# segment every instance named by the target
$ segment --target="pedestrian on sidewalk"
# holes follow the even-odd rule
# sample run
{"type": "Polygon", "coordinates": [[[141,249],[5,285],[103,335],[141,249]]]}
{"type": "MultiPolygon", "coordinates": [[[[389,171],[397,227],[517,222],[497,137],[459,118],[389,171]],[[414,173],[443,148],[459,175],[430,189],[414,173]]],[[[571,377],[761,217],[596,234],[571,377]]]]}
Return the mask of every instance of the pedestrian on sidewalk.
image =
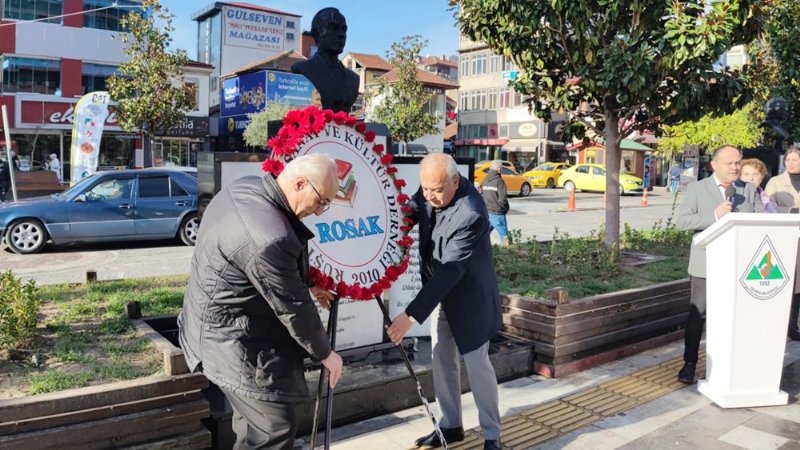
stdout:
{"type": "Polygon", "coordinates": [[[681,172],[680,168],[677,164],[673,164],[669,171],[669,179],[670,183],[669,187],[670,191],[673,195],[677,195],[679,188],[680,178],[681,172]]]}
{"type": "MultiPolygon", "coordinates": [[[[736,147],[725,145],[714,150],[711,161],[712,175],[689,185],[683,202],[679,206],[676,222],[681,229],[700,232],[707,228],[730,212],[765,212],[764,206],[756,194],[755,187],[738,179],[741,171],[741,153],[736,147]],[[730,195],[730,187],[733,187],[734,195],[730,195]]],[[[685,327],[684,346],[684,364],[678,374],[678,381],[688,384],[694,383],[700,343],[706,316],[706,265],[705,250],[691,246],[688,270],[691,285],[690,308],[685,327]]]]}
{"type": "MultiPolygon", "coordinates": [[[[800,148],[795,143],[784,153],[784,161],[785,171],[781,174],[770,179],[765,190],[775,202],[779,213],[800,213],[800,148]]],[[[800,282],[797,278],[800,274],[800,265],[796,265],[795,276],[794,294],[790,310],[789,337],[794,340],[800,340],[800,327],[798,327],[798,317],[800,313],[800,282]]],[[[796,262],[800,263],[800,251],[796,262]]]]}
{"type": "Polygon", "coordinates": [[[491,163],[481,184],[480,191],[487,208],[489,221],[492,227],[499,234],[500,245],[507,245],[508,230],[506,216],[510,208],[507,195],[507,187],[501,175],[502,165],[501,161],[496,160],[491,163]]]}
{"type": "MultiPolygon", "coordinates": [[[[423,286],[415,298],[402,313],[396,317],[386,331],[390,339],[398,346],[414,321],[421,324],[432,314],[432,374],[436,399],[442,411],[440,426],[444,439],[449,443],[464,440],[461,402],[459,354],[463,359],[479,415],[479,421],[485,441],[484,450],[500,449],[501,418],[499,413],[497,379],[488,355],[490,340],[499,330],[501,325],[500,301],[490,239],[490,228],[486,206],[472,183],[458,174],[455,160],[448,154],[434,153],[426,156],[420,163],[420,188],[411,200],[411,217],[419,226],[420,268],[423,286]]],[[[442,445],[435,431],[416,440],[417,447],[442,445]]]]}
{"type": "Polygon", "coordinates": [[[178,317],[179,337],[190,372],[200,371],[221,389],[233,408],[232,427],[236,434],[235,449],[293,449],[297,426],[293,403],[307,399],[308,393],[304,376],[303,358],[308,354],[328,369],[330,387],[336,386],[342,372],[342,358],[332,349],[309,290],[318,298],[324,308],[333,295],[310,285],[307,242],[315,235],[300,220],[312,214],[320,214],[328,208],[338,189],[337,165],[329,156],[321,154],[299,156],[287,164],[279,176],[244,177],[230,183],[212,199],[207,208],[194,252],[182,311],[178,317]],[[327,293],[326,302],[319,298],[327,293]]]}
{"type": "Polygon", "coordinates": [[[0,158],[0,201],[6,201],[6,196],[11,187],[10,163],[8,161],[4,151],[0,158]]]}

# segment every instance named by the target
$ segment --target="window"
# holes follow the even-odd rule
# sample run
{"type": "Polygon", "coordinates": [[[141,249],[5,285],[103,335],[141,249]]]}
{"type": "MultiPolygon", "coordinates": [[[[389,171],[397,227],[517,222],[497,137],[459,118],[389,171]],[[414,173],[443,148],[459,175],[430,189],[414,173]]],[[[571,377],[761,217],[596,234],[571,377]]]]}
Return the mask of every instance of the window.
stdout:
{"type": "Polygon", "coordinates": [[[489,64],[489,73],[496,73],[501,71],[502,67],[502,65],[503,57],[499,55],[493,55],[490,57],[489,64]]]}
{"type": "Polygon", "coordinates": [[[469,76],[469,67],[471,58],[470,56],[466,56],[461,59],[461,69],[460,76],[465,77],[469,76]]]}
{"type": "Polygon", "coordinates": [[[115,31],[125,31],[121,24],[121,19],[130,12],[137,11],[143,14],[140,3],[129,0],[84,0],[83,5],[83,11],[87,11],[83,14],[83,27],[115,31]]]}
{"type": "Polygon", "coordinates": [[[514,66],[514,65],[511,59],[506,57],[505,59],[504,57],[504,66],[503,70],[506,71],[508,71],[513,70],[514,66]]]}
{"type": "Polygon", "coordinates": [[[510,88],[502,88],[499,92],[499,105],[500,109],[505,109],[510,107],[510,100],[511,102],[510,93],[510,88]]]}
{"type": "Polygon", "coordinates": [[[593,167],[593,173],[594,175],[603,176],[605,175],[605,171],[601,168],[597,167],[593,167]]]}
{"type": "Polygon", "coordinates": [[[4,92],[19,92],[49,94],[56,94],[60,89],[61,61],[18,57],[3,57],[2,61],[3,73],[2,86],[4,92]]]}
{"type": "Polygon", "coordinates": [[[483,53],[473,56],[472,63],[472,75],[481,75],[486,73],[487,63],[487,59],[488,55],[486,53],[483,53]]]}
{"type": "Polygon", "coordinates": [[[185,196],[189,196],[190,194],[174,180],[170,179],[171,192],[171,196],[174,197],[185,196]]]}
{"type": "Polygon", "coordinates": [[[110,200],[126,200],[131,198],[133,180],[128,178],[113,178],[103,180],[85,194],[85,198],[87,201],[110,200]]]}
{"type": "Polygon", "coordinates": [[[62,24],[62,0],[8,0],[6,1],[4,18],[20,20],[38,20],[44,22],[62,24]]]}
{"type": "Polygon", "coordinates": [[[139,198],[170,197],[170,180],[169,176],[161,176],[155,177],[139,178],[139,198]]]}
{"type": "Polygon", "coordinates": [[[289,29],[295,29],[295,22],[293,21],[287,20],[286,23],[286,28],[289,29]]]}
{"type": "Polygon", "coordinates": [[[185,78],[184,87],[189,91],[191,99],[191,106],[190,104],[191,111],[199,111],[199,80],[195,78],[185,78]]]}
{"type": "Polygon", "coordinates": [[[503,138],[508,138],[509,134],[509,125],[507,124],[502,124],[498,125],[498,137],[503,138]]]}
{"type": "Polygon", "coordinates": [[[575,171],[578,173],[588,174],[589,172],[590,166],[578,166],[575,171]]]}
{"type": "Polygon", "coordinates": [[[497,110],[498,90],[496,89],[489,89],[487,95],[487,109],[490,110],[497,110]]]}
{"type": "Polygon", "coordinates": [[[118,68],[115,66],[103,65],[87,63],[82,63],[82,89],[84,94],[89,92],[106,90],[106,80],[113,75],[118,68]]]}
{"type": "Polygon", "coordinates": [[[293,41],[295,40],[295,36],[294,33],[286,33],[286,40],[289,41],[293,41]]]}

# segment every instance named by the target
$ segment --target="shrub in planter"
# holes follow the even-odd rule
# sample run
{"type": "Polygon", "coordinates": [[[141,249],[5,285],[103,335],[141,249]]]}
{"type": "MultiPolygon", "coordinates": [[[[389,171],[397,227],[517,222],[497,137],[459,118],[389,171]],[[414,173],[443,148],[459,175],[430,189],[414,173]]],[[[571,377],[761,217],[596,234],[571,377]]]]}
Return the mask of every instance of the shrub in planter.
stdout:
{"type": "Polygon", "coordinates": [[[15,277],[9,269],[0,275],[0,349],[16,349],[30,341],[34,335],[36,327],[41,303],[35,283],[31,280],[25,282],[15,277]]]}

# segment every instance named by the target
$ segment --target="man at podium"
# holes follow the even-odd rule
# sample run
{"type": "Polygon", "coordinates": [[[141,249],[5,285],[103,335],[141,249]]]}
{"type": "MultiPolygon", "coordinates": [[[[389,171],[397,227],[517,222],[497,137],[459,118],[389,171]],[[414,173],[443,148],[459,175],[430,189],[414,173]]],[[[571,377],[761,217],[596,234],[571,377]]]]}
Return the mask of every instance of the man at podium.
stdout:
{"type": "MultiPolygon", "coordinates": [[[[676,222],[680,228],[697,232],[702,231],[730,212],[766,212],[763,204],[757,196],[755,186],[739,180],[742,156],[740,151],[733,146],[725,145],[714,150],[710,164],[713,170],[712,176],[690,184],[687,189],[685,198],[679,207],[676,222]]],[[[705,250],[692,245],[688,269],[691,285],[690,308],[685,327],[685,336],[684,365],[678,374],[678,381],[689,384],[694,383],[700,343],[706,316],[706,265],[705,250]]]]}

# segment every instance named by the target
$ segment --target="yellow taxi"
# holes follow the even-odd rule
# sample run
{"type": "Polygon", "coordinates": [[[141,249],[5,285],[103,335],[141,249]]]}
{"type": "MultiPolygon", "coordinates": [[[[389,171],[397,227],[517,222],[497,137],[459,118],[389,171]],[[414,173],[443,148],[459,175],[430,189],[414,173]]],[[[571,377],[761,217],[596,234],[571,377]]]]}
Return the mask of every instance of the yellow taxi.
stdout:
{"type": "MultiPolygon", "coordinates": [[[[562,172],[557,184],[569,192],[576,189],[584,191],[588,191],[605,192],[606,186],[606,169],[604,165],[600,164],[577,164],[562,172]]],[[[619,190],[621,195],[632,192],[642,192],[643,188],[642,183],[642,179],[628,173],[620,172],[619,177],[619,190]]]]}
{"type": "MultiPolygon", "coordinates": [[[[528,196],[531,191],[531,185],[529,179],[517,173],[512,163],[508,161],[502,161],[501,176],[506,185],[507,193],[510,195],[528,196]]],[[[474,181],[479,184],[483,181],[492,161],[485,161],[480,163],[476,164],[474,172],[474,181]]]]}
{"type": "Polygon", "coordinates": [[[547,162],[521,174],[528,178],[534,187],[539,187],[543,186],[547,188],[555,188],[562,171],[567,169],[571,166],[567,163],[553,162],[547,162]]]}

